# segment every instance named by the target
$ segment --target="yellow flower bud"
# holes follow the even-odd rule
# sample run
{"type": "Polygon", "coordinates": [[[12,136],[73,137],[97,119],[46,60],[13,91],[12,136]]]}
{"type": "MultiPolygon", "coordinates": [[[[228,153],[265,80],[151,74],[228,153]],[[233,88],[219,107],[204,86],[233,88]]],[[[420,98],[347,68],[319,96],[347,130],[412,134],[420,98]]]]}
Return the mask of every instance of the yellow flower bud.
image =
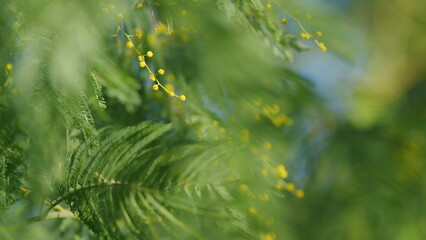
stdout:
{"type": "Polygon", "coordinates": [[[126,47],[129,48],[133,48],[134,46],[133,42],[132,41],[128,41],[126,44],[126,47]]]}
{"type": "Polygon", "coordinates": [[[313,36],[308,33],[302,33],[300,34],[301,38],[308,40],[313,36]]]}
{"type": "Polygon", "coordinates": [[[12,72],[13,68],[13,65],[11,63],[7,63],[9,64],[6,64],[6,68],[7,72],[10,72],[8,73],[12,72]]]}
{"type": "Polygon", "coordinates": [[[256,208],[252,207],[251,207],[247,210],[249,210],[250,214],[255,215],[258,213],[256,208]]]}
{"type": "Polygon", "coordinates": [[[319,45],[320,49],[324,52],[327,51],[327,48],[324,43],[320,43],[319,45]]]}
{"type": "Polygon", "coordinates": [[[295,189],[295,185],[292,183],[287,183],[286,188],[289,192],[293,192],[295,189]]]}
{"type": "Polygon", "coordinates": [[[303,190],[297,190],[296,193],[295,193],[298,198],[303,198],[304,196],[305,195],[303,190]]]}
{"type": "Polygon", "coordinates": [[[288,173],[285,167],[283,167],[285,166],[281,164],[277,166],[276,171],[276,172],[279,178],[280,177],[282,179],[284,179],[288,177],[288,173]]]}

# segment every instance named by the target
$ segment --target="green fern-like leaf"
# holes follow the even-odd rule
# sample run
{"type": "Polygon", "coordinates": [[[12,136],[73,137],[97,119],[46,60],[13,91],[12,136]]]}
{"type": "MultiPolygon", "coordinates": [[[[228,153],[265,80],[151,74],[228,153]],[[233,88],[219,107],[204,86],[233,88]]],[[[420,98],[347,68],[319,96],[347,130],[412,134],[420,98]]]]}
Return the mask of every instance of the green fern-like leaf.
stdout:
{"type": "Polygon", "coordinates": [[[12,204],[18,200],[23,196],[23,192],[20,189],[24,181],[25,176],[24,173],[24,169],[23,154],[24,150],[22,145],[25,141],[25,134],[21,131],[11,126],[7,126],[10,128],[0,130],[0,211],[8,208],[12,204]]]}
{"type": "Polygon", "coordinates": [[[111,133],[105,132],[100,134],[102,139],[92,138],[84,143],[79,145],[70,153],[67,163],[48,200],[52,205],[51,209],[58,204],[65,202],[78,217],[97,234],[109,238],[125,238],[131,236],[146,237],[150,239],[167,233],[174,235],[178,232],[189,238],[201,238],[195,227],[187,223],[188,215],[215,215],[223,218],[226,214],[223,207],[212,202],[216,200],[225,201],[232,201],[232,197],[224,186],[215,178],[199,168],[202,159],[205,167],[220,164],[217,160],[226,153],[208,156],[200,154],[193,159],[195,165],[181,164],[184,156],[194,155],[199,147],[187,149],[176,155],[171,155],[173,147],[172,136],[172,126],[145,122],[135,126],[111,133]],[[94,148],[93,142],[98,140],[100,144],[94,148]]]}

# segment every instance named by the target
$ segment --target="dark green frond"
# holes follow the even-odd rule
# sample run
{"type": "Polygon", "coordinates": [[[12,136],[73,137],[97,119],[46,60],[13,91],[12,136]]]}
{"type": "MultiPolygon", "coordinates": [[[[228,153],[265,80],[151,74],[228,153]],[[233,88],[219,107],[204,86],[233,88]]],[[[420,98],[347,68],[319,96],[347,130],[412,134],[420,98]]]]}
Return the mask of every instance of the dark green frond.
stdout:
{"type": "MultiPolygon", "coordinates": [[[[99,146],[91,150],[93,140],[77,146],[71,154],[66,165],[63,169],[65,178],[58,179],[56,186],[52,191],[50,202],[54,205],[65,202],[77,216],[95,232],[107,237],[115,238],[129,236],[151,237],[165,230],[171,234],[180,229],[184,229],[183,234],[199,239],[199,232],[178,217],[188,214],[201,215],[218,215],[223,217],[225,213],[221,206],[215,206],[207,207],[202,201],[210,198],[213,203],[215,198],[233,200],[223,185],[217,184],[218,180],[206,178],[209,173],[189,165],[186,172],[177,171],[179,165],[184,166],[183,153],[180,158],[175,156],[169,160],[172,155],[170,152],[177,142],[171,136],[172,125],[154,124],[147,121],[136,126],[113,132],[102,134],[99,146]],[[198,182],[202,173],[207,182],[203,183],[198,182]]],[[[211,167],[216,160],[212,156],[200,155],[199,160],[193,159],[197,163],[201,163],[201,159],[206,160],[203,165],[211,167]]]]}
{"type": "Polygon", "coordinates": [[[26,142],[26,136],[22,131],[13,126],[9,126],[9,129],[0,129],[0,212],[8,207],[16,201],[20,199],[24,196],[24,192],[19,187],[23,187],[23,183],[25,178],[25,167],[23,159],[26,142]]]}

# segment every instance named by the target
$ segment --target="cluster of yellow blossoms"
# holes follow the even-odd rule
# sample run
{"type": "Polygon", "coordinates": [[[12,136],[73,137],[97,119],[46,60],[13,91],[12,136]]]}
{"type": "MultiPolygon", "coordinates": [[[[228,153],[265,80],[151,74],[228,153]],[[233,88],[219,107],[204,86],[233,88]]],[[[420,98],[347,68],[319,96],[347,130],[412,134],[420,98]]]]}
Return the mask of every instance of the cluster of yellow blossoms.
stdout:
{"type": "MultiPolygon", "coordinates": [[[[280,164],[275,167],[271,166],[269,162],[269,156],[268,154],[264,154],[260,156],[260,158],[263,163],[264,167],[265,168],[261,169],[261,174],[266,177],[271,173],[277,177],[278,178],[278,182],[276,186],[277,191],[281,192],[284,188],[285,189],[289,192],[294,192],[297,197],[302,198],[304,197],[304,193],[303,190],[296,190],[295,187],[294,183],[289,182],[285,181],[289,175],[287,170],[283,164],[280,164]]],[[[262,146],[264,150],[268,151],[272,148],[272,144],[269,142],[265,142],[262,146]]],[[[258,155],[259,154],[259,150],[253,146],[251,150],[254,155],[258,155]]]]}
{"type": "MultiPolygon", "coordinates": [[[[310,40],[313,36],[307,32],[307,31],[303,29],[303,32],[300,34],[301,38],[308,40],[310,40]]],[[[319,42],[318,40],[314,39],[314,41],[320,49],[324,52],[328,49],[327,48],[323,42],[319,42]]],[[[318,31],[317,30],[316,34],[318,37],[322,36],[322,32],[318,31]]]]}
{"type": "MultiPolygon", "coordinates": [[[[289,126],[293,124],[293,120],[289,117],[282,113],[280,113],[280,107],[277,105],[275,104],[271,106],[269,105],[263,107],[262,112],[276,127],[281,127],[279,126],[284,125],[289,126]]],[[[256,118],[260,118],[260,116],[256,116],[256,118]]]]}
{"type": "MultiPolygon", "coordinates": [[[[160,88],[164,90],[169,96],[177,98],[183,101],[187,100],[185,95],[180,95],[176,94],[173,90],[168,87],[166,87],[158,80],[157,76],[165,74],[165,70],[161,68],[154,72],[149,66],[146,61],[146,58],[151,58],[155,55],[152,51],[148,51],[144,54],[136,47],[134,43],[133,38],[139,39],[143,39],[143,33],[141,29],[136,29],[134,35],[129,34],[121,28],[119,24],[117,24],[117,32],[113,36],[114,38],[118,38],[118,33],[120,32],[126,37],[127,41],[125,45],[128,49],[133,49],[137,55],[137,58],[139,62],[139,68],[146,68],[149,74],[149,79],[154,82],[152,89],[157,92],[160,88]]],[[[124,14],[120,13],[116,15],[120,19],[124,19],[124,14]]],[[[141,3],[136,4],[136,8],[142,8],[143,4],[141,3]]]]}
{"type": "MultiPolygon", "coordinates": [[[[302,39],[309,40],[312,38],[314,38],[314,36],[309,33],[303,26],[300,21],[289,12],[287,11],[285,11],[287,15],[289,15],[299,26],[302,31],[300,34],[300,36],[302,39]]],[[[327,48],[324,43],[317,40],[318,39],[313,39],[315,43],[323,52],[327,51],[327,48]]],[[[268,2],[266,5],[266,9],[270,10],[273,8],[272,4],[268,2]]],[[[321,37],[323,35],[322,32],[318,31],[317,30],[316,35],[317,37],[321,37]]],[[[284,24],[287,24],[288,22],[286,18],[284,18],[280,21],[284,24]]],[[[309,18],[308,16],[309,19],[313,16],[309,15],[308,14],[309,18]]]]}

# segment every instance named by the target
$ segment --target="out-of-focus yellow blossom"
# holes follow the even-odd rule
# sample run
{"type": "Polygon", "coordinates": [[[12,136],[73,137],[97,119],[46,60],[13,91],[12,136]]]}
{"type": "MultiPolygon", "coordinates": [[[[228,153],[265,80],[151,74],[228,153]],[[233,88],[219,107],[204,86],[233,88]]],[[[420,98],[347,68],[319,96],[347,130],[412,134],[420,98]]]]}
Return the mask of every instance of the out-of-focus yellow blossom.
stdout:
{"type": "Polygon", "coordinates": [[[135,37],[138,39],[142,39],[143,35],[143,33],[141,29],[136,29],[135,32],[135,37]]]}
{"type": "Polygon", "coordinates": [[[250,207],[248,210],[250,214],[255,215],[259,214],[258,213],[257,209],[253,207],[250,207]]]}
{"type": "Polygon", "coordinates": [[[174,91],[175,88],[173,84],[167,83],[165,86],[165,87],[167,90],[168,91],[174,91]]]}
{"type": "Polygon", "coordinates": [[[300,35],[300,37],[307,40],[311,39],[312,35],[311,35],[308,33],[302,32],[300,35]]]}
{"type": "Polygon", "coordinates": [[[157,27],[156,32],[158,34],[164,34],[168,33],[168,29],[167,25],[163,24],[165,23],[160,22],[157,27]]]}
{"type": "Polygon", "coordinates": [[[286,188],[289,192],[293,192],[295,189],[295,185],[292,183],[287,183],[286,188]]]}
{"type": "Polygon", "coordinates": [[[288,177],[288,173],[284,165],[281,164],[277,166],[276,169],[275,168],[277,174],[279,178],[284,179],[288,177]]]}
{"type": "Polygon", "coordinates": [[[269,199],[269,195],[267,193],[263,193],[265,194],[262,194],[259,196],[262,201],[268,201],[269,199]]]}
{"type": "Polygon", "coordinates": [[[253,154],[258,154],[259,152],[259,150],[255,147],[251,147],[251,149],[250,149],[253,154]]]}
{"type": "Polygon", "coordinates": [[[318,46],[323,52],[327,51],[327,48],[324,43],[320,42],[319,42],[315,40],[315,41],[318,46]]]}
{"type": "Polygon", "coordinates": [[[272,148],[272,144],[270,142],[266,142],[263,144],[263,148],[266,150],[270,150],[272,148]]]}
{"type": "Polygon", "coordinates": [[[249,189],[248,185],[244,184],[241,184],[240,187],[241,190],[245,192],[249,191],[249,189]]]}
{"type": "Polygon", "coordinates": [[[12,63],[7,63],[6,66],[6,71],[9,73],[11,73],[13,69],[13,67],[12,63]]]}
{"type": "Polygon", "coordinates": [[[276,238],[276,234],[274,233],[266,233],[268,234],[264,234],[261,239],[264,240],[275,240],[276,238]]]}
{"type": "Polygon", "coordinates": [[[305,195],[303,190],[297,190],[295,193],[298,198],[303,198],[304,196],[305,195]]]}

